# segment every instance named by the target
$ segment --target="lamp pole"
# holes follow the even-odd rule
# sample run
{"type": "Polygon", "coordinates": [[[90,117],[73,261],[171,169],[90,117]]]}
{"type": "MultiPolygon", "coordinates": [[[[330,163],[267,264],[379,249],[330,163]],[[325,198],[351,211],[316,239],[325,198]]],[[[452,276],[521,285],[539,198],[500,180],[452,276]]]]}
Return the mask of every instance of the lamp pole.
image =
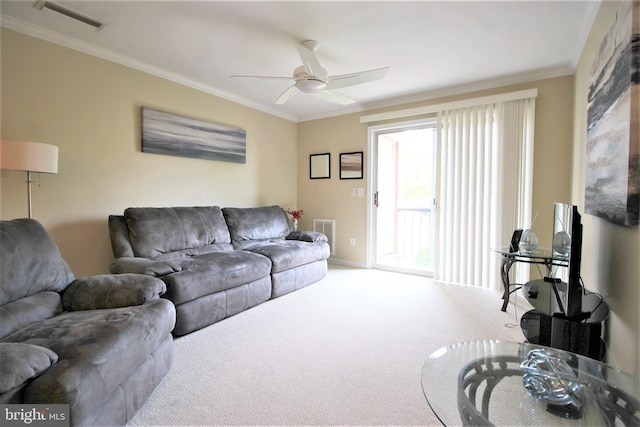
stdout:
{"type": "Polygon", "coordinates": [[[31,171],[27,171],[27,177],[28,197],[28,218],[33,218],[32,209],[32,173],[31,171]]]}

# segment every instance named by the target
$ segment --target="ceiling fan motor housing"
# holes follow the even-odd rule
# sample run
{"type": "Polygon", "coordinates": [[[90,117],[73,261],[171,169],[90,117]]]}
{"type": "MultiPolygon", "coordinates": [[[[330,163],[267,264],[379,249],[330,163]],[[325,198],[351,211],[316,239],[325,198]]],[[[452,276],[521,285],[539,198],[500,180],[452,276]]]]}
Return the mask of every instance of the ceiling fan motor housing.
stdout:
{"type": "Polygon", "coordinates": [[[296,87],[301,91],[307,93],[313,93],[318,92],[322,90],[326,87],[326,83],[320,79],[314,76],[309,74],[305,71],[304,66],[300,66],[295,69],[294,74],[294,78],[296,87]]]}

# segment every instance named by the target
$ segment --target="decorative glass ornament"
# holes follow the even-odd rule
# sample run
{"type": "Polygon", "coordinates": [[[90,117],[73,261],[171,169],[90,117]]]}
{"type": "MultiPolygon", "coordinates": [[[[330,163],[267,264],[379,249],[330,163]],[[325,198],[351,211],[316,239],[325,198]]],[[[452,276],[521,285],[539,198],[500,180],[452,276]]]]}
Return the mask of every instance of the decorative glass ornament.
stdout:
{"type": "Polygon", "coordinates": [[[523,384],[530,395],[538,400],[542,400],[554,405],[566,405],[573,404],[578,407],[583,407],[583,385],[570,366],[570,356],[548,349],[536,349],[529,352],[526,360],[522,362],[520,366],[523,371],[523,384]]]}
{"type": "Polygon", "coordinates": [[[559,231],[554,235],[553,242],[553,249],[558,253],[562,255],[567,255],[571,248],[571,236],[565,231],[559,231]]]}
{"type": "Polygon", "coordinates": [[[537,248],[539,243],[539,239],[536,233],[531,229],[525,229],[522,234],[519,245],[520,249],[526,252],[530,252],[537,248]]]}

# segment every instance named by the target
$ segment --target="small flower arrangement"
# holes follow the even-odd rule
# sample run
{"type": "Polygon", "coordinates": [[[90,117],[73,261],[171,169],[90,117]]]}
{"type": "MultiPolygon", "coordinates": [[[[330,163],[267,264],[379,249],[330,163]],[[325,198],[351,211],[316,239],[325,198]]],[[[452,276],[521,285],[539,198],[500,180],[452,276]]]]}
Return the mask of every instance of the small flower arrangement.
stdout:
{"type": "Polygon", "coordinates": [[[292,216],[294,220],[298,221],[299,220],[300,220],[302,215],[304,214],[303,210],[296,210],[288,209],[287,208],[286,213],[292,216]]]}

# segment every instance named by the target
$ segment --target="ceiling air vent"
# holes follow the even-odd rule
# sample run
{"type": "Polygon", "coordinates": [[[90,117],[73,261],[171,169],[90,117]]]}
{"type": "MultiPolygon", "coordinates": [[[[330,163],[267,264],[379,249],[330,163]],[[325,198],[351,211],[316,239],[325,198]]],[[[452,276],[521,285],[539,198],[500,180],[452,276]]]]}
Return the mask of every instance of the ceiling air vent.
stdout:
{"type": "Polygon", "coordinates": [[[59,4],[49,1],[44,0],[40,0],[35,3],[34,7],[40,10],[49,10],[64,16],[73,20],[80,23],[87,25],[97,30],[99,30],[106,25],[94,19],[59,4]]]}

